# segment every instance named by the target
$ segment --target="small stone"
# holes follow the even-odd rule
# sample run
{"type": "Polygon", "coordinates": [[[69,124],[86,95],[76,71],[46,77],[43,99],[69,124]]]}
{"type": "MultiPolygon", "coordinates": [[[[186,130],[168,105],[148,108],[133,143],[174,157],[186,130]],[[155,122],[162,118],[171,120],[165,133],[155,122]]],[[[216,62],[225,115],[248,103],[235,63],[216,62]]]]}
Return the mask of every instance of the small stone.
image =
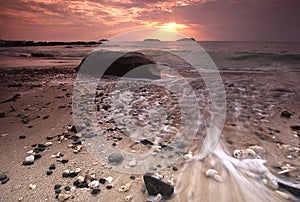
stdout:
{"type": "Polygon", "coordinates": [[[290,128],[295,131],[300,131],[300,125],[291,125],[290,128]]]}
{"type": "Polygon", "coordinates": [[[135,176],[131,175],[133,176],[130,176],[131,181],[132,180],[135,180],[135,176]]]}
{"type": "Polygon", "coordinates": [[[55,164],[51,164],[49,167],[49,170],[52,170],[56,169],[56,168],[55,164]]]}
{"type": "Polygon", "coordinates": [[[25,162],[32,163],[33,163],[35,159],[33,155],[31,155],[25,158],[25,162]]]}
{"type": "Polygon", "coordinates": [[[80,183],[84,182],[85,181],[85,177],[83,176],[78,176],[77,179],[79,182],[80,183]]]}
{"type": "Polygon", "coordinates": [[[109,190],[112,189],[112,185],[108,185],[105,187],[109,190]]]}
{"type": "Polygon", "coordinates": [[[123,160],[123,156],[119,153],[113,153],[109,155],[108,158],[109,163],[117,163],[115,164],[122,162],[123,160]]]}
{"type": "Polygon", "coordinates": [[[6,184],[10,179],[7,177],[1,181],[1,184],[6,184]]]}
{"type": "Polygon", "coordinates": [[[52,174],[54,172],[50,170],[46,172],[47,177],[48,176],[52,174]]]}
{"type": "Polygon", "coordinates": [[[61,190],[59,189],[55,189],[55,194],[60,194],[61,192],[61,190]]]}
{"type": "Polygon", "coordinates": [[[1,181],[7,178],[7,175],[5,174],[1,174],[0,177],[0,181],[1,181]]]}
{"type": "Polygon", "coordinates": [[[124,200],[127,202],[132,201],[130,200],[134,197],[131,195],[127,195],[129,196],[125,196],[124,200]]]}
{"type": "Polygon", "coordinates": [[[178,168],[177,167],[173,167],[172,170],[174,171],[178,171],[178,168]]]}
{"type": "Polygon", "coordinates": [[[193,158],[193,154],[190,152],[184,155],[184,159],[189,159],[193,158]]]}
{"type": "Polygon", "coordinates": [[[155,195],[160,194],[161,194],[164,200],[165,199],[169,199],[172,195],[174,192],[174,187],[158,179],[147,174],[146,173],[143,177],[146,187],[147,190],[149,195],[157,196],[155,195]]]}
{"type": "Polygon", "coordinates": [[[65,186],[64,189],[66,191],[70,191],[71,189],[71,187],[69,186],[65,186]]]}
{"type": "Polygon", "coordinates": [[[113,181],[113,177],[110,176],[106,178],[106,180],[109,184],[110,183],[113,181]]]}
{"type": "Polygon", "coordinates": [[[121,186],[119,190],[119,192],[126,192],[131,188],[132,184],[129,182],[130,183],[126,183],[126,184],[121,186]]]}
{"type": "Polygon", "coordinates": [[[60,184],[56,184],[54,187],[54,190],[61,188],[61,185],[60,184]]]}
{"type": "Polygon", "coordinates": [[[218,174],[218,171],[214,169],[208,169],[205,174],[207,178],[208,177],[213,177],[213,176],[218,174]]]}
{"type": "Polygon", "coordinates": [[[19,139],[25,139],[27,137],[25,135],[21,135],[20,134],[19,139]]]}
{"type": "Polygon", "coordinates": [[[91,191],[92,196],[93,195],[96,195],[102,190],[98,188],[93,188],[91,191]]]}
{"type": "Polygon", "coordinates": [[[88,185],[89,188],[98,188],[99,184],[99,181],[95,180],[93,181],[91,181],[88,185]]]}
{"type": "Polygon", "coordinates": [[[1,118],[5,116],[5,111],[4,113],[1,109],[0,112],[0,118],[1,118]]]}
{"type": "Polygon", "coordinates": [[[35,154],[34,156],[34,160],[40,159],[42,156],[39,154],[35,154]]]}
{"type": "Polygon", "coordinates": [[[294,115],[290,112],[288,111],[284,111],[281,113],[281,117],[286,118],[291,118],[292,115],[294,115]]]}
{"type": "Polygon", "coordinates": [[[35,184],[31,184],[30,183],[29,188],[32,190],[36,189],[36,185],[35,184]]]}
{"type": "Polygon", "coordinates": [[[44,145],[47,147],[53,145],[53,143],[51,142],[46,142],[44,145]]]}
{"type": "Polygon", "coordinates": [[[298,187],[293,187],[286,184],[284,184],[280,182],[277,183],[279,187],[287,191],[293,195],[298,198],[300,197],[300,188],[298,187]]]}
{"type": "Polygon", "coordinates": [[[61,193],[58,195],[58,200],[60,201],[64,201],[68,200],[71,196],[72,195],[61,193]]]}
{"type": "Polygon", "coordinates": [[[136,160],[132,160],[128,162],[128,166],[133,167],[135,167],[137,164],[136,160]]]}
{"type": "Polygon", "coordinates": [[[99,181],[101,184],[105,184],[106,180],[107,179],[101,178],[100,177],[99,181]]]}

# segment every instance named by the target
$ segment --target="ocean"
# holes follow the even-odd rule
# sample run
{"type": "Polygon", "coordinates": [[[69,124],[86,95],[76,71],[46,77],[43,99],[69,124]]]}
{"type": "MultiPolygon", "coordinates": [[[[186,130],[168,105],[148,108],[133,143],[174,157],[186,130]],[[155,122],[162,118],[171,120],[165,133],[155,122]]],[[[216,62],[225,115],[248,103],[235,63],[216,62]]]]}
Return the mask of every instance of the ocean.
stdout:
{"type": "MultiPolygon", "coordinates": [[[[208,54],[216,65],[219,71],[252,71],[275,72],[300,72],[300,42],[257,42],[211,41],[197,42],[208,54]]],[[[89,53],[95,50],[106,51],[126,51],[149,49],[156,49],[166,51],[193,51],[193,47],[183,45],[184,49],[177,44],[181,45],[188,42],[171,42],[149,41],[146,42],[109,42],[99,45],[84,45],[62,46],[50,46],[0,47],[0,68],[31,67],[39,68],[57,66],[76,66],[80,63],[81,59],[89,53]]]]}

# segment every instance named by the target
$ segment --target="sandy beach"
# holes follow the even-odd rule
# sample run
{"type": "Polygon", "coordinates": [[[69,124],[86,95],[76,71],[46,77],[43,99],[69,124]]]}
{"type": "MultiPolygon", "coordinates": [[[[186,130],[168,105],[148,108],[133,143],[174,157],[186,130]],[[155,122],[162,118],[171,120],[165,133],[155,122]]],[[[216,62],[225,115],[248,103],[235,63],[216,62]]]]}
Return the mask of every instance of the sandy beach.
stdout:
{"type": "MultiPolygon", "coordinates": [[[[73,138],[77,134],[69,128],[73,125],[72,110],[72,102],[73,82],[76,77],[76,73],[72,66],[51,68],[35,69],[30,68],[22,69],[0,69],[1,91],[0,99],[2,114],[0,119],[1,163],[0,170],[9,180],[0,185],[0,201],[55,201],[59,191],[54,189],[55,185],[61,185],[61,193],[66,193],[65,197],[70,201],[124,201],[126,196],[132,196],[131,201],[145,201],[147,197],[142,175],[131,175],[114,171],[109,164],[98,162],[84,147],[76,151],[76,147],[83,144],[76,142],[81,138],[73,138]],[[101,178],[106,179],[105,183],[99,185],[100,193],[91,194],[91,188],[75,188],[74,183],[78,176],[91,176],[98,180],[101,178]],[[21,165],[25,158],[30,155],[30,151],[36,148],[44,148],[39,151],[33,165],[21,165]],[[81,168],[76,177],[63,177],[62,175],[65,170],[73,171],[77,168],[81,168]],[[119,192],[119,188],[126,183],[131,183],[130,189],[125,192],[119,192]],[[50,164],[56,164],[51,174],[47,175],[50,164]],[[63,154],[57,158],[52,156],[59,153],[63,154]],[[112,182],[107,181],[108,176],[113,178],[112,182]],[[64,187],[69,187],[71,191],[65,191],[64,187]]],[[[266,152],[264,157],[267,161],[267,166],[272,173],[283,179],[296,183],[300,183],[299,143],[300,133],[299,129],[300,107],[300,91],[298,83],[299,73],[253,73],[225,72],[221,74],[225,86],[227,99],[227,116],[222,137],[231,154],[236,149],[245,149],[251,146],[256,145],[263,147],[266,152]],[[291,117],[282,115],[284,111],[290,112],[291,117]],[[279,173],[288,166],[290,171],[279,173]]],[[[166,178],[172,176],[174,184],[186,160],[182,157],[173,165],[160,171],[166,178]]],[[[122,141],[115,139],[115,143],[122,145],[122,141]]],[[[198,145],[201,143],[196,141],[193,145],[198,145]]]]}

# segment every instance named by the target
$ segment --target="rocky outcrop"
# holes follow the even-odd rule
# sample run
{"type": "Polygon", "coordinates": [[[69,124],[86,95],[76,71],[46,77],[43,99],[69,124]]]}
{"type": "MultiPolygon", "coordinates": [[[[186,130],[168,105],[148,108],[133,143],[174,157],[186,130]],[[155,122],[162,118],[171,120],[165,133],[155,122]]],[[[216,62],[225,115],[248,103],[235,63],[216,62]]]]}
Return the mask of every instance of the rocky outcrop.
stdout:
{"type": "Polygon", "coordinates": [[[108,75],[120,77],[141,78],[156,79],[160,79],[160,72],[154,59],[151,57],[138,52],[130,52],[123,55],[119,53],[105,53],[97,51],[86,56],[81,62],[79,66],[74,69],[78,72],[80,69],[80,73],[92,75],[108,75]]]}

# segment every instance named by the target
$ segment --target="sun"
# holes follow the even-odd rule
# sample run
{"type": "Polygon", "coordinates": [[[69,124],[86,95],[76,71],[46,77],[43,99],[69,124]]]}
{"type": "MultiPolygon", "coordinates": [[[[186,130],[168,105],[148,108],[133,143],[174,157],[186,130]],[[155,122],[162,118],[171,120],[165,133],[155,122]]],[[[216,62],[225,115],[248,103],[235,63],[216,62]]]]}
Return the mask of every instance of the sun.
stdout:
{"type": "Polygon", "coordinates": [[[188,26],[183,24],[178,24],[174,22],[168,22],[170,23],[166,23],[161,26],[162,29],[167,29],[165,30],[176,32],[186,28],[188,28],[188,26]]]}

